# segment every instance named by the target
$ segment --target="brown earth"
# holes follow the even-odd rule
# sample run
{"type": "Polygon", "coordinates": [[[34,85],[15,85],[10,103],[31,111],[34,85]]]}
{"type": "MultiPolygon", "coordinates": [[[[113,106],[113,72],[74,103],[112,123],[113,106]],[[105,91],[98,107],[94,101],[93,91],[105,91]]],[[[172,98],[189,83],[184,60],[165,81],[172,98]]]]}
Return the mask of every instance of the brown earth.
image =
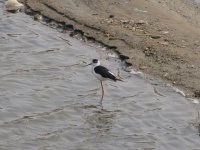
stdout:
{"type": "Polygon", "coordinates": [[[39,12],[43,15],[54,20],[68,24],[71,24],[76,29],[82,30],[87,37],[93,37],[97,40],[110,46],[116,47],[116,50],[125,55],[131,57],[126,61],[131,63],[137,69],[154,76],[166,80],[183,89],[188,93],[196,97],[200,97],[200,13],[200,8],[191,0],[111,0],[47,0],[20,0],[23,2],[33,10],[39,12]]]}

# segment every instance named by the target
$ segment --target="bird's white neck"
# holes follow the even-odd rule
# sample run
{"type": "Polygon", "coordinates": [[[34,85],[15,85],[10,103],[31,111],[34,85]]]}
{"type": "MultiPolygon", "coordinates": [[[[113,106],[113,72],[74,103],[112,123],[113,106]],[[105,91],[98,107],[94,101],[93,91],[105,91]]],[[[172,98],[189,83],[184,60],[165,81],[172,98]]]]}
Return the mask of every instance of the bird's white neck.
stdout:
{"type": "Polygon", "coordinates": [[[99,60],[97,63],[93,63],[93,67],[99,66],[100,64],[99,60]]]}

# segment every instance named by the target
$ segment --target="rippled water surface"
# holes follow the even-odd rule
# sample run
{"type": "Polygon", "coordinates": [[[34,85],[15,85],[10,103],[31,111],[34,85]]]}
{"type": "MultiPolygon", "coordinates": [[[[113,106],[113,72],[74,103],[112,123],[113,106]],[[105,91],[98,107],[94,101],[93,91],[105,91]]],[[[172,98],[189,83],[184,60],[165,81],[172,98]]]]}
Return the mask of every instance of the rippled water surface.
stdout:
{"type": "Polygon", "coordinates": [[[100,99],[100,83],[92,76],[90,67],[82,67],[93,58],[99,58],[103,64],[107,66],[116,73],[118,68],[122,68],[120,61],[110,55],[107,55],[108,51],[91,43],[85,43],[69,37],[67,34],[60,33],[53,29],[34,21],[31,17],[21,13],[15,14],[11,14],[4,11],[3,3],[0,3],[0,92],[0,149],[5,150],[19,150],[23,149],[46,150],[131,150],[170,150],[174,149],[189,150],[200,149],[200,140],[197,128],[194,127],[193,122],[196,117],[194,108],[189,101],[169,87],[164,84],[154,81],[155,84],[151,84],[139,76],[119,70],[125,81],[114,83],[109,81],[104,83],[105,93],[102,110],[98,103],[100,99]]]}

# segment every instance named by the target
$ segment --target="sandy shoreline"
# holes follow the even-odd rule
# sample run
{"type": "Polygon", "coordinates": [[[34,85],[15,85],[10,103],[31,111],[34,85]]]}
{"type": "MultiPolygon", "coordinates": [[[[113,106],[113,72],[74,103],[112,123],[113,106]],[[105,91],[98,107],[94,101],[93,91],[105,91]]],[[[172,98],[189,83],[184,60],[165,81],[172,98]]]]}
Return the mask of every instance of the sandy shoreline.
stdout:
{"type": "Polygon", "coordinates": [[[194,97],[200,97],[200,43],[199,39],[200,35],[200,8],[189,0],[156,0],[152,1],[148,0],[125,0],[121,1],[113,0],[109,1],[103,0],[98,1],[96,0],[86,0],[80,1],[76,0],[72,1],[56,0],[56,4],[54,0],[20,0],[23,2],[33,10],[39,12],[43,15],[54,20],[68,24],[73,25],[74,28],[83,31],[85,36],[92,37],[101,42],[109,46],[114,47],[118,51],[124,55],[129,56],[128,62],[130,62],[137,69],[154,76],[168,81],[181,88],[194,97]]]}

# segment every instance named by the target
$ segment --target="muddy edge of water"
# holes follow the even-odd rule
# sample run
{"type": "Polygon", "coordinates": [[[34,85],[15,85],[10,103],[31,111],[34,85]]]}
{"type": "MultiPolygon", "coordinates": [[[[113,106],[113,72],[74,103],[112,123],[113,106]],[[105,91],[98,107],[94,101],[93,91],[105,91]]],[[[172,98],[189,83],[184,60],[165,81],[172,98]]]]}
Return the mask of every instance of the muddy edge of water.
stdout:
{"type": "Polygon", "coordinates": [[[200,45],[198,38],[200,34],[199,22],[200,18],[198,6],[192,2],[179,0],[167,1],[161,0],[147,1],[141,0],[129,1],[125,0],[120,2],[113,0],[108,2],[103,0],[99,1],[76,1],[70,2],[59,0],[56,3],[52,0],[20,0],[23,2],[30,8],[26,12],[37,12],[60,23],[70,30],[74,30],[73,34],[78,33],[91,40],[97,41],[107,46],[122,55],[123,59],[130,58],[126,60],[126,62],[133,65],[136,69],[141,70],[145,73],[161,78],[184,90],[188,95],[200,98],[200,70],[199,66],[200,62],[200,53],[199,49],[200,45]]]}

